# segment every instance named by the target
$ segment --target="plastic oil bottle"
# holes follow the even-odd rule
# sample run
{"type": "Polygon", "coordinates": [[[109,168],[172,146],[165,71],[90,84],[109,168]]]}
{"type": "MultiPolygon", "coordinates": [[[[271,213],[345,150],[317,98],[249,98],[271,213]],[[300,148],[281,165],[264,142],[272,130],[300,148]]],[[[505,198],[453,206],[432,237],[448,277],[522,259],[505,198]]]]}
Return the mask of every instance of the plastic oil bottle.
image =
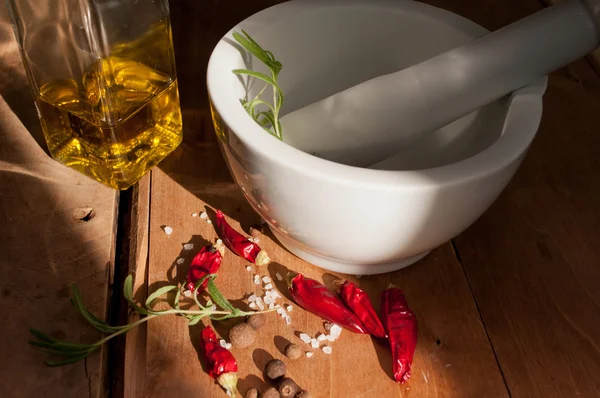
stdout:
{"type": "Polygon", "coordinates": [[[7,0],[13,25],[48,147],[54,159],[112,188],[125,189],[137,182],[148,170],[162,160],[178,146],[182,139],[182,123],[168,5],[168,0],[7,0]]]}

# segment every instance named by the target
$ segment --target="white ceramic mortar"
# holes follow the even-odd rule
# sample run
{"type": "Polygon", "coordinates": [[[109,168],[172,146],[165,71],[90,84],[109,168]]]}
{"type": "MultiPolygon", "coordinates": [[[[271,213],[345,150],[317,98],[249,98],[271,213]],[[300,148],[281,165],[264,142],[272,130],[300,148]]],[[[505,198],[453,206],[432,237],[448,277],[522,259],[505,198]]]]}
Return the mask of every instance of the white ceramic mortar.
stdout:
{"type": "MultiPolygon", "coordinates": [[[[265,48],[273,52],[284,65],[279,80],[286,97],[283,112],[289,112],[368,79],[404,68],[482,36],[486,30],[472,22],[447,11],[409,0],[294,0],[259,12],[234,27],[216,46],[209,62],[207,80],[215,125],[225,159],[235,180],[252,206],[268,223],[274,234],[288,250],[307,261],[330,270],[351,274],[373,274],[396,270],[418,261],[431,250],[462,232],[484,212],[503,190],[517,169],[538,129],[546,80],[530,85],[437,131],[376,169],[365,169],[334,163],[300,151],[269,135],[249,117],[238,100],[246,95],[245,83],[231,70],[241,68],[265,71],[258,62],[247,56],[232,39],[231,32],[243,29],[265,48]]],[[[255,84],[250,88],[250,95],[263,87],[255,84]]]]}

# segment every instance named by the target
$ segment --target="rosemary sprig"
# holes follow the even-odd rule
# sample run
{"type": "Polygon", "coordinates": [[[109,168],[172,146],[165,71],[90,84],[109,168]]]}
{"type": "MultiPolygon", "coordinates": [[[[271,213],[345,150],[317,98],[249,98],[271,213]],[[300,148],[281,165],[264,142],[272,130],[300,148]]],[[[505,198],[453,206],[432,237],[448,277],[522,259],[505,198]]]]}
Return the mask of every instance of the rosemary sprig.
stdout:
{"type": "Polygon", "coordinates": [[[282,91],[277,82],[278,76],[282,68],[281,62],[277,61],[271,52],[263,49],[257,42],[253,40],[249,34],[242,30],[242,34],[235,32],[233,34],[234,39],[247,51],[267,66],[271,73],[271,76],[258,72],[246,69],[236,69],[232,72],[239,75],[246,75],[263,81],[265,85],[259,93],[252,99],[245,98],[240,100],[244,108],[253,119],[268,132],[282,141],[282,129],[279,117],[279,112],[283,104],[284,96],[282,91]],[[273,104],[271,104],[261,98],[268,85],[272,87],[273,95],[273,104]]]}
{"type": "Polygon", "coordinates": [[[70,301],[76,311],[84,317],[89,323],[107,336],[91,344],[84,344],[58,340],[36,329],[30,329],[30,333],[37,339],[28,343],[34,347],[59,359],[52,361],[44,361],[47,366],[61,366],[77,362],[85,358],[110,340],[133,329],[143,323],[160,316],[171,315],[178,315],[187,318],[189,326],[197,324],[206,317],[216,320],[221,320],[261,313],[271,312],[275,310],[257,311],[243,311],[233,306],[221,293],[214,282],[216,275],[212,274],[204,277],[197,282],[192,295],[194,304],[199,308],[195,310],[180,309],[181,287],[174,285],[168,285],[160,288],[149,295],[143,307],[135,302],[133,296],[133,280],[130,274],[124,282],[123,294],[132,309],[144,317],[137,321],[126,325],[118,326],[110,326],[96,317],[85,308],[82,297],[76,285],[71,285],[72,295],[70,301]],[[156,300],[173,290],[177,290],[173,304],[169,303],[171,309],[161,310],[156,310],[152,307],[156,300]],[[203,305],[197,297],[198,288],[207,280],[207,291],[211,298],[203,305]],[[212,307],[212,301],[222,309],[218,310],[212,307]]]}

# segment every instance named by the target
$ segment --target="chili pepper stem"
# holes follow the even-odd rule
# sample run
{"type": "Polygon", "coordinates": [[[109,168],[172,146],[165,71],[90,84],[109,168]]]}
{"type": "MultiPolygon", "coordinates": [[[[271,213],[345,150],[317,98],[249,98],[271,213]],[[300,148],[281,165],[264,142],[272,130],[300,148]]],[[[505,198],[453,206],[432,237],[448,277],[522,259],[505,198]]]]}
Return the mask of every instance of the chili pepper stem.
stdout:
{"type": "Polygon", "coordinates": [[[225,373],[219,376],[217,380],[220,385],[224,388],[228,395],[228,396],[235,397],[237,396],[237,385],[238,377],[236,373],[229,372],[231,373],[225,373]]]}
{"type": "Polygon", "coordinates": [[[255,264],[258,266],[264,266],[268,265],[271,261],[266,251],[265,250],[261,250],[258,254],[255,260],[255,264]]]}

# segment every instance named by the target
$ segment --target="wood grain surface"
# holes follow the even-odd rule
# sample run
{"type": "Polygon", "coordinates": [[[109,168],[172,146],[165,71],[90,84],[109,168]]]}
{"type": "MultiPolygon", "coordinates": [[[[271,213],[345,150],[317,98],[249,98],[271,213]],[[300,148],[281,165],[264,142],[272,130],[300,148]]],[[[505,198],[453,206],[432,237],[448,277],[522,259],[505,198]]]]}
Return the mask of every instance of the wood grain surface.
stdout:
{"type": "MultiPolygon", "coordinates": [[[[448,243],[414,266],[389,275],[360,278],[359,283],[377,300],[378,292],[391,281],[407,290],[409,299],[419,318],[420,334],[413,378],[407,387],[391,382],[388,351],[372,342],[346,332],[334,345],[331,357],[318,352],[312,358],[290,363],[290,374],[317,397],[423,396],[467,397],[598,396],[598,386],[592,375],[600,371],[597,281],[597,214],[599,192],[595,184],[585,185],[599,171],[593,153],[597,143],[593,116],[598,105],[598,77],[584,60],[551,75],[541,133],[534,146],[514,181],[496,205],[474,226],[453,242],[456,254],[448,243]],[[541,231],[521,213],[527,211],[545,226],[541,231]],[[566,160],[573,173],[557,167],[555,158],[566,160]],[[564,189],[580,188],[568,194],[557,193],[556,179],[564,189]],[[512,192],[520,192],[520,212],[514,201],[512,192]],[[555,208],[555,204],[567,205],[565,214],[555,208]],[[577,145],[568,146],[575,136],[581,140],[577,145]],[[549,267],[553,274],[544,276],[549,267]]],[[[166,279],[181,281],[192,254],[182,250],[182,244],[191,240],[197,246],[215,239],[213,226],[191,217],[191,213],[220,208],[245,230],[258,220],[234,186],[213,143],[204,86],[184,83],[183,99],[187,136],[180,150],[153,172],[151,202],[149,281],[152,290],[166,279]],[[175,231],[169,239],[160,228],[164,225],[171,225],[175,231]],[[179,267],[173,262],[179,255],[187,260],[179,267]]],[[[156,397],[191,394],[209,398],[223,394],[197,363],[199,327],[188,328],[182,320],[175,322],[165,319],[150,323],[148,333],[146,395],[156,397]]],[[[244,17],[269,5],[269,1],[241,6],[239,2],[227,1],[202,5],[201,9],[174,1],[174,21],[198,18],[199,24],[184,24],[187,33],[175,32],[181,81],[197,82],[204,73],[186,68],[191,63],[205,65],[212,47],[226,30],[244,17]]],[[[291,329],[275,318],[262,332],[258,342],[246,350],[233,350],[240,362],[240,390],[256,385],[265,388],[262,368],[270,357],[282,358],[281,349],[287,341],[298,342],[297,330],[313,334],[322,329],[319,320],[298,308],[293,311],[291,329]]],[[[433,0],[427,2],[458,13],[493,30],[531,14],[543,6],[536,1],[507,1],[433,0]]],[[[256,288],[243,263],[229,252],[218,281],[227,296],[239,299],[256,288]]],[[[279,247],[268,235],[260,243],[271,252],[277,263],[260,273],[274,274],[288,267],[328,283],[337,276],[306,264],[279,247]]],[[[226,338],[233,321],[216,329],[226,338]]]]}
{"type": "Polygon", "coordinates": [[[109,279],[114,257],[114,236],[116,209],[116,192],[101,185],[53,161],[44,151],[40,128],[5,7],[0,9],[0,318],[0,351],[4,359],[0,362],[0,395],[4,398],[37,397],[98,397],[106,394],[105,351],[100,352],[77,364],[61,368],[50,368],[43,365],[46,355],[31,348],[27,342],[31,338],[27,328],[34,327],[59,338],[92,343],[100,337],[73,309],[68,300],[70,283],[78,283],[90,310],[101,318],[106,316],[109,279]]]}

